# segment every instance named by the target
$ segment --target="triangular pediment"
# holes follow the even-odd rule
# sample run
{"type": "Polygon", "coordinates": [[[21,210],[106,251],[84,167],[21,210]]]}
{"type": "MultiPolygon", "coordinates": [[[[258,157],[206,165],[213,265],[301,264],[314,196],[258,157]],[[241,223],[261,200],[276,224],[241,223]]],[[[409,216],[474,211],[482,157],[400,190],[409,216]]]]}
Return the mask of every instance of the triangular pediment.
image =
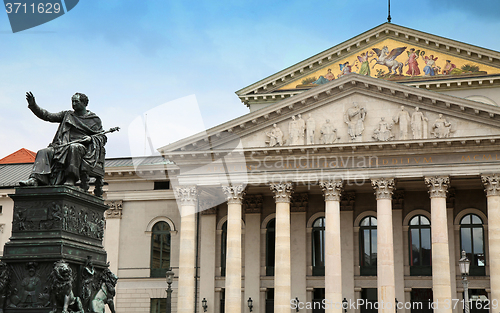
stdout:
{"type": "Polygon", "coordinates": [[[240,90],[236,93],[244,103],[258,103],[272,102],[279,98],[297,94],[338,78],[346,73],[347,61],[352,72],[406,84],[416,85],[423,80],[427,86],[433,81],[447,81],[459,79],[469,79],[474,80],[475,77],[496,76],[500,75],[500,53],[475,46],[418,31],[389,23],[385,23],[353,38],[279,72],[240,90]],[[382,59],[390,59],[391,52],[398,55],[394,58],[394,62],[387,62],[382,59]],[[384,58],[382,50],[386,46],[388,56],[384,58]]]}
{"type": "Polygon", "coordinates": [[[210,129],[203,133],[195,135],[159,149],[164,155],[191,154],[203,151],[226,150],[233,146],[235,138],[240,139],[244,149],[265,149],[274,148],[301,149],[308,146],[325,146],[346,145],[362,143],[373,144],[390,144],[396,142],[421,142],[462,138],[483,138],[500,136],[500,108],[481,103],[395,83],[356,74],[351,74],[278,102],[272,105],[210,129]],[[305,138],[295,142],[291,137],[292,117],[300,114],[305,123],[310,113],[315,122],[314,141],[308,144],[305,138]],[[411,119],[417,106],[423,115],[427,129],[420,138],[415,138],[411,126],[411,119]],[[274,123],[283,133],[282,139],[278,142],[271,140],[274,123]],[[329,132],[329,129],[336,129],[336,139],[331,142],[323,137],[322,133],[329,132]],[[355,112],[362,108],[364,116],[361,125],[356,126],[358,118],[355,112]],[[352,138],[352,128],[363,129],[360,135],[352,138]],[[406,138],[401,137],[400,127],[406,123],[406,138]],[[328,118],[333,127],[324,127],[328,118]],[[387,128],[391,128],[391,133],[387,133],[387,128]],[[380,135],[374,135],[377,129],[380,135]]]}

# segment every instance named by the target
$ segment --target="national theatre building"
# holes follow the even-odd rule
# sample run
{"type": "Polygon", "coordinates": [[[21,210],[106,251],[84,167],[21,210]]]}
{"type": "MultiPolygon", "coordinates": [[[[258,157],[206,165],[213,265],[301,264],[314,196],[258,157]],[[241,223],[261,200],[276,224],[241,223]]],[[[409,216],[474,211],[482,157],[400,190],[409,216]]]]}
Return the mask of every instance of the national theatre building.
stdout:
{"type": "MultiPolygon", "coordinates": [[[[498,312],[500,306],[500,140],[500,53],[392,24],[385,23],[236,92],[250,113],[159,149],[158,157],[106,159],[105,196],[110,208],[107,212],[104,242],[111,268],[119,277],[115,297],[117,312],[166,312],[166,276],[169,267],[173,270],[172,312],[184,313],[297,312],[362,313],[366,312],[401,313],[420,312],[461,313],[464,289],[458,263],[463,251],[470,261],[469,291],[472,312],[498,312]]],[[[13,202],[9,197],[17,181],[26,178],[31,164],[0,164],[0,204],[3,208],[1,242],[5,243],[10,236],[13,202]]]]}

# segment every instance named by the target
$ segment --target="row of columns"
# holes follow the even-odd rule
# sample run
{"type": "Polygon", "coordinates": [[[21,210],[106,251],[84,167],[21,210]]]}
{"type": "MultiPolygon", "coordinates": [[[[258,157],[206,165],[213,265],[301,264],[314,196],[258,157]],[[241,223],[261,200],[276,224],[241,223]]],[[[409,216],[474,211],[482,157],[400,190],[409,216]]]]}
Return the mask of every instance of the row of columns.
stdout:
{"type": "MultiPolygon", "coordinates": [[[[377,202],[377,278],[379,313],[395,313],[395,285],[392,204],[392,195],[395,188],[394,178],[382,178],[371,180],[377,202]]],[[[448,232],[447,222],[446,196],[449,183],[449,176],[425,177],[425,183],[429,190],[431,205],[431,223],[433,301],[438,304],[451,303],[452,297],[448,232]]],[[[276,212],[274,298],[274,312],[279,313],[290,313],[291,287],[290,202],[293,191],[293,183],[271,183],[270,187],[273,192],[276,205],[276,212]]],[[[341,304],[343,299],[341,262],[340,221],[340,200],[342,189],[342,181],[327,181],[320,183],[325,199],[325,297],[329,302],[341,304]]],[[[180,187],[175,190],[176,196],[181,205],[181,222],[178,303],[178,313],[194,313],[195,289],[195,204],[197,195],[195,187],[180,187]]],[[[241,286],[242,269],[241,242],[241,223],[242,201],[245,194],[245,186],[222,186],[228,202],[225,312],[241,312],[242,305],[241,286]]],[[[489,252],[500,251],[500,175],[484,175],[480,178],[484,184],[488,199],[489,243],[489,252]]],[[[491,299],[500,299],[500,254],[490,253],[489,258],[491,293],[491,299]]],[[[453,308],[439,304],[435,309],[435,313],[451,313],[453,308]]],[[[342,313],[342,306],[329,305],[325,313],[342,313]]]]}

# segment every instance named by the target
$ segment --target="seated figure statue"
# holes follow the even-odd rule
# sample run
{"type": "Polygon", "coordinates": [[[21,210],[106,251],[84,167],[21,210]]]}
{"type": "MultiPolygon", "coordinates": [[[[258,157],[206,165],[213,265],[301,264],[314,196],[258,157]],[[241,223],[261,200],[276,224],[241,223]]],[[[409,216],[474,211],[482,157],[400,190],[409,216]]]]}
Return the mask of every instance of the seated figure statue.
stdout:
{"type": "Polygon", "coordinates": [[[28,92],[26,96],[28,107],[37,117],[48,122],[59,123],[58,129],[51,144],[46,148],[38,150],[32,172],[28,180],[19,182],[21,186],[56,185],[66,185],[73,186],[81,179],[84,186],[88,187],[88,174],[95,166],[102,166],[104,159],[104,146],[107,140],[103,130],[100,118],[95,114],[87,110],[88,99],[85,94],[77,93],[72,97],[72,110],[51,113],[38,106],[32,93],[28,92]],[[81,175],[85,175],[82,179],[81,175]]]}

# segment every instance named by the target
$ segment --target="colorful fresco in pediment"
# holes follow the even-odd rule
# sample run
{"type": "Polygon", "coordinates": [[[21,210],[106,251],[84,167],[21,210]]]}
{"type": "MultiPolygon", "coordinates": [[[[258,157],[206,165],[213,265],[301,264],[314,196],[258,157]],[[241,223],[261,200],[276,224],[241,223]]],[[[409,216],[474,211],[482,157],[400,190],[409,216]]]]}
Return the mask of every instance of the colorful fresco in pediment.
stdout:
{"type": "Polygon", "coordinates": [[[355,73],[395,81],[401,81],[418,78],[432,79],[437,78],[478,75],[499,74],[500,69],[490,66],[474,62],[427,48],[420,47],[390,39],[386,39],[357,54],[353,54],[339,61],[333,62],[317,71],[288,84],[280,89],[290,89],[314,87],[339,78],[350,73],[355,73]]]}

